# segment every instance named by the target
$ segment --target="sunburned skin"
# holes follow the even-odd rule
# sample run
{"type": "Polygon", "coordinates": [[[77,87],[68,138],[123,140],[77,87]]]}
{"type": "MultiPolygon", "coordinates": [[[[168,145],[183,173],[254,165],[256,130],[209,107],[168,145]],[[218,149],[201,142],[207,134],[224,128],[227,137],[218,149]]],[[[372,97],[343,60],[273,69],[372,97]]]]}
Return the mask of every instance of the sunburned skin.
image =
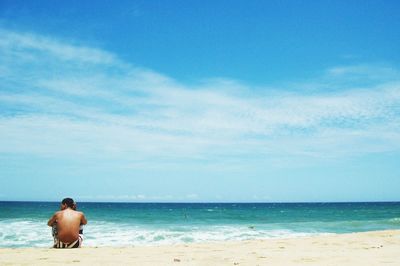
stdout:
{"type": "Polygon", "coordinates": [[[54,223],[57,223],[57,232],[58,232],[57,236],[59,240],[65,243],[70,243],[78,239],[80,226],[81,224],[83,225],[87,224],[87,220],[82,212],[76,211],[62,203],[61,207],[61,211],[56,212],[50,219],[48,222],[48,226],[53,226],[54,223]]]}

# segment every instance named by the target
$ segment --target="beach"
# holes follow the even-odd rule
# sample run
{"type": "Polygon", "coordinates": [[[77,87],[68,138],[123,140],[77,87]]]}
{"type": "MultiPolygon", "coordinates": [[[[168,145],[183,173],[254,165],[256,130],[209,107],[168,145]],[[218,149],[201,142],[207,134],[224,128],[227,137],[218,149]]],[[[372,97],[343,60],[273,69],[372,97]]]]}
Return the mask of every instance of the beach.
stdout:
{"type": "Polygon", "coordinates": [[[325,235],[278,239],[266,239],[242,241],[231,241],[150,246],[112,247],[101,246],[97,247],[84,247],[80,249],[68,250],[59,250],[47,248],[0,248],[0,265],[61,265],[65,264],[78,265],[400,265],[400,230],[385,230],[379,231],[325,235]]]}
{"type": "Polygon", "coordinates": [[[308,1],[294,0],[264,1],[229,0],[211,1],[108,1],[0,0],[0,265],[237,265],[336,265],[400,265],[400,0],[372,1],[308,1]],[[59,250],[54,247],[81,247],[73,250],[59,250]]]}

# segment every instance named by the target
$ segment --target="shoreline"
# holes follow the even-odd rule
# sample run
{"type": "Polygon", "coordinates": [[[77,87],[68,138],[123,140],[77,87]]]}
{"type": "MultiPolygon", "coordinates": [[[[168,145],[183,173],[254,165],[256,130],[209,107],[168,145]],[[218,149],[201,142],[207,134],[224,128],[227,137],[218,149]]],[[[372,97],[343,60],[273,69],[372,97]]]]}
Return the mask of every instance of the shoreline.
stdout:
{"type": "Polygon", "coordinates": [[[130,264],[141,265],[383,265],[399,265],[400,257],[398,250],[400,243],[400,229],[397,230],[372,231],[357,233],[309,236],[290,238],[277,238],[271,239],[197,243],[153,246],[138,246],[120,247],[110,246],[92,247],[84,246],[80,249],[60,250],[49,248],[0,248],[0,261],[2,265],[48,265],[63,264],[86,265],[110,265],[115,264],[126,265],[130,264]]]}

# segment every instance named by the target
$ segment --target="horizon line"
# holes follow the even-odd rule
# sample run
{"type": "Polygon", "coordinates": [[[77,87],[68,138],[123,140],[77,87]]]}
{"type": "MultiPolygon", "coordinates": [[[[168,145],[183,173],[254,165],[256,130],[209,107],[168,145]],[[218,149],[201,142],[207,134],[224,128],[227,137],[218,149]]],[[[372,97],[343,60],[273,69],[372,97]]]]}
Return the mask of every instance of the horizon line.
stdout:
{"type": "MultiPolygon", "coordinates": [[[[188,202],[180,201],[161,202],[155,201],[97,201],[78,201],[78,203],[114,203],[119,204],[117,203],[140,204],[300,204],[298,203],[305,204],[324,204],[347,203],[400,203],[400,200],[385,200],[381,201],[377,200],[378,201],[275,201],[277,202],[269,201],[270,202],[264,201],[223,201],[219,202],[215,201],[186,201],[188,202]]],[[[42,203],[60,203],[60,201],[42,200],[0,200],[0,202],[26,202],[31,203],[35,202],[42,203]]]]}

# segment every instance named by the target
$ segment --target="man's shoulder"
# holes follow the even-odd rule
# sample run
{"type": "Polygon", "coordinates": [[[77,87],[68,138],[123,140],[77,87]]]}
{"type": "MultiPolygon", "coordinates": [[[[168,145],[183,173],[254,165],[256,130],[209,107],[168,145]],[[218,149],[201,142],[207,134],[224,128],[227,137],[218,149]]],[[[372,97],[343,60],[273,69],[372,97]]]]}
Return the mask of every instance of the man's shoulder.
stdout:
{"type": "Polygon", "coordinates": [[[78,211],[74,210],[75,213],[82,216],[83,215],[85,214],[81,211],[78,211]]]}
{"type": "Polygon", "coordinates": [[[53,217],[60,218],[62,214],[62,211],[58,211],[54,213],[53,217]]]}

